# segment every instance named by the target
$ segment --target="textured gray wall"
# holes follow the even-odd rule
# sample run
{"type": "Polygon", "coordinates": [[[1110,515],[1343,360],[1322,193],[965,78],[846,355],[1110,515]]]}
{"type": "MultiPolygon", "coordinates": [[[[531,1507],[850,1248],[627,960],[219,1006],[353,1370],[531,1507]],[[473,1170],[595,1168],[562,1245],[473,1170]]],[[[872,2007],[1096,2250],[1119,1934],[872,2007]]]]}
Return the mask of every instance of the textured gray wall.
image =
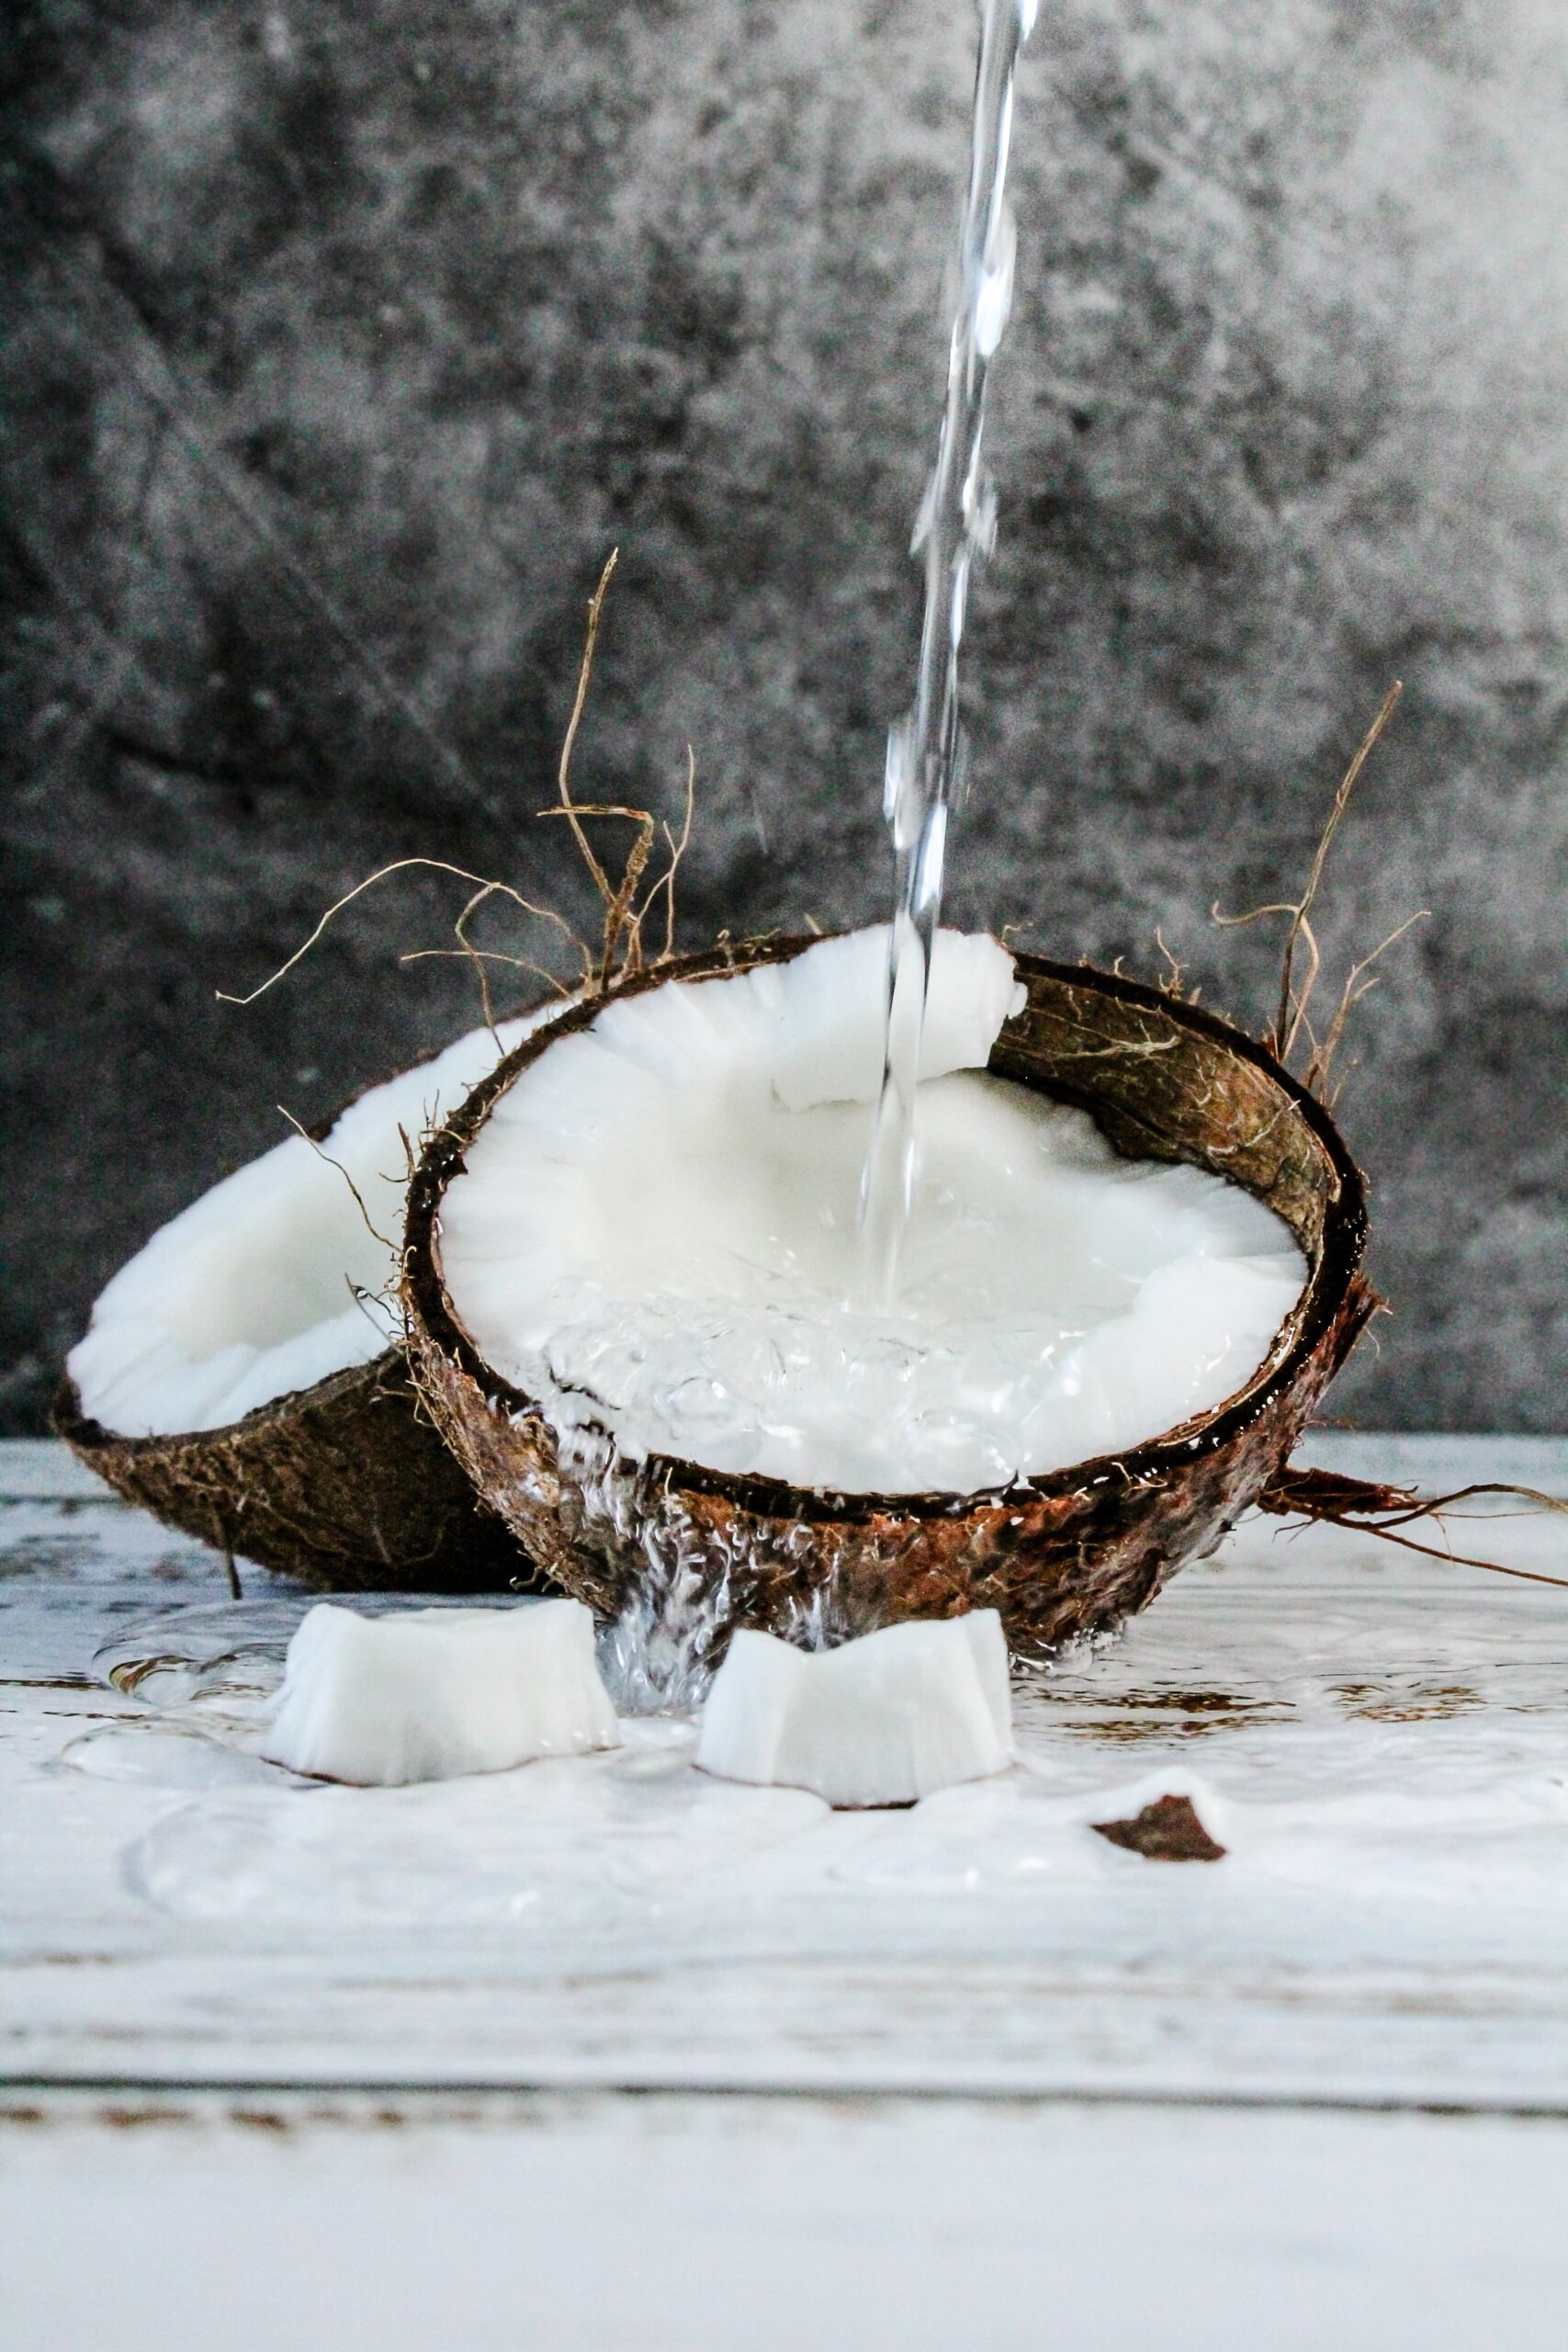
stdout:
{"type": "MultiPolygon", "coordinates": [[[[57,0],[10,17],[3,429],[8,871],[5,1337],[11,1425],[26,1426],[100,1281],[191,1192],[340,1096],[442,1039],[470,1009],[462,975],[397,953],[440,941],[454,893],[416,881],[355,910],[313,962],[248,1013],[213,999],[262,975],[330,898],[385,856],[436,852],[581,909],[558,829],[535,824],[569,705],[584,596],[610,544],[623,554],[581,763],[583,788],[673,808],[689,738],[701,795],[682,932],[879,913],[887,882],[876,810],[884,724],[907,700],[917,619],[908,528],[931,450],[942,354],[940,296],[964,141],[973,20],[958,0],[302,0],[271,8],[228,0],[57,0]]],[[[1151,971],[1156,926],[1215,1002],[1257,1024],[1267,1008],[1272,946],[1206,917],[1297,886],[1339,766],[1392,675],[1409,691],[1334,865],[1326,933],[1337,968],[1421,905],[1433,910],[1361,1013],[1344,1118],[1375,1182],[1379,1275],[1398,1313],[1346,1397],[1365,1422],[1562,1426],[1562,876],[1568,707],[1568,8],[1531,0],[1045,0],[1024,79],[1018,155],[1020,290],[993,435],[1003,523],[971,637],[976,794],[956,855],[955,912],[1151,971]]]]}

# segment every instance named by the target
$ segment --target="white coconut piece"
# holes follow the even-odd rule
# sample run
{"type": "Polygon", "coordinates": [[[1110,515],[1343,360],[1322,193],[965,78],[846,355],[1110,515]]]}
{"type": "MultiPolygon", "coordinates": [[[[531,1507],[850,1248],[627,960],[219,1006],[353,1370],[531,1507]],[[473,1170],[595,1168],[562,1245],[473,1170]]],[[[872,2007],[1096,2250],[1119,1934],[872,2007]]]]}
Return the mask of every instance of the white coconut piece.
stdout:
{"type": "Polygon", "coordinates": [[[940,933],[933,963],[931,1073],[918,1089],[919,1168],[892,1304],[871,1292],[858,1235],[860,1186],[880,1071],[886,930],[821,943],[786,963],[697,983],[670,983],[605,1008],[590,1026],[552,1044],[495,1104],[443,1199],[437,1250],[450,1303],[485,1362],[543,1407],[560,1430],[592,1423],[633,1459],[658,1453],[842,1493],[978,1492],[1135,1446],[1220,1405],[1253,1377],[1300,1295],[1307,1268],[1289,1227],[1242,1188],[1193,1168],[1120,1159],[1085,1114],[955,1060],[981,1065],[1017,998],[1012,961],[994,940],[940,933]]]}
{"type": "Polygon", "coordinates": [[[737,1631],[705,1702],[697,1753],[698,1765],[717,1776],[757,1784],[794,1786],[811,1791],[839,1808],[910,1804],[940,1789],[1002,1771],[1011,1761],[1011,1713],[1007,1647],[998,1613],[985,1609],[955,1619],[912,1622],[887,1627],[823,1652],[808,1653],[762,1632],[737,1631]]]}
{"type": "Polygon", "coordinates": [[[267,1758],[304,1774],[365,1785],[393,1785],[500,1770],[544,1757],[575,1756],[620,1745],[615,1712],[597,1668],[592,1612],[579,1601],[560,1598],[502,1609],[425,1609],[369,1617],[328,1602],[310,1608],[288,1645],[285,1678],[264,1750],[267,1758]]]}
{"type": "Polygon", "coordinates": [[[211,1430],[231,1424],[254,1408],[379,1355],[400,1330],[394,1304],[405,1187],[403,1132],[415,1141],[523,1038],[561,1008],[553,1005],[464,1036],[439,1056],[361,1095],[342,1114],[319,1149],[296,1134],[220,1182],[158,1231],[110,1281],[94,1306],[89,1330],[67,1360],[85,1415],[119,1436],[138,1437],[211,1430]]]}

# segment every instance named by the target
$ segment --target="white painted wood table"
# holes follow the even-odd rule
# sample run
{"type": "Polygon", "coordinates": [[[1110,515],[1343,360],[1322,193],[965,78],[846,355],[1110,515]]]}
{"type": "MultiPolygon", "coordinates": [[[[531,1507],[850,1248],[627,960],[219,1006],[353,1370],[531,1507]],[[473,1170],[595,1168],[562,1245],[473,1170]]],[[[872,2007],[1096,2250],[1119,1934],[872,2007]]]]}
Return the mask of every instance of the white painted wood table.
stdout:
{"type": "MultiPolygon", "coordinates": [[[[696,1776],[678,1736],[654,1729],[617,1758],[417,1792],[306,1791],[246,1753],[245,1722],[305,1600],[253,1572],[237,1614],[215,1558],[121,1510],[51,1446],[0,1450],[0,2337],[8,2352],[87,2346],[400,2347],[822,2346],[1334,2347],[1568,2346],[1568,1592],[1410,1557],[1360,1536],[1249,1524],[1130,1629],[1021,1692],[1020,1768],[906,1814],[832,1816],[798,1793],[732,1791],[696,1776]],[[1188,1790],[1228,1853],[1213,1865],[1152,1863],[1093,1834],[1161,1790],[1188,1790]]],[[[1439,1487],[1497,1477],[1568,1492],[1568,1442],[1323,1438],[1311,1459],[1439,1487]]],[[[1568,1521],[1516,1516],[1454,1530],[1456,1548],[1568,1575],[1568,1521]]]]}

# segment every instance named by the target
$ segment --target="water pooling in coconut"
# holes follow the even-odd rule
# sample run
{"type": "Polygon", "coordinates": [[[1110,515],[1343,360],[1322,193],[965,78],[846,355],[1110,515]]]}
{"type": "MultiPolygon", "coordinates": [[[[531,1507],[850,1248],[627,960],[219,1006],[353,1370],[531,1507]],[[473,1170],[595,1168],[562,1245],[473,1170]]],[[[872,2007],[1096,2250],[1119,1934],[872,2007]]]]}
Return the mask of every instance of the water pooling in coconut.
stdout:
{"type": "MultiPolygon", "coordinates": [[[[843,1357],[788,1398],[772,1431],[754,1415],[748,1435],[787,1440],[800,1466],[795,1480],[702,1465],[699,1431],[682,1416],[669,1452],[644,1452],[626,1411],[683,1392],[707,1297],[725,1328],[783,1304],[821,1330],[819,1308],[798,1270],[835,1252],[818,1170],[805,1187],[789,1136],[869,1126],[877,1085],[883,942],[766,941],[724,948],[635,980],[605,1006],[583,1006],[512,1056],[431,1140],[410,1193],[405,1287],[412,1359],[435,1419],[487,1501],[544,1568],[619,1628],[615,1666],[639,1706],[698,1698],[730,1623],[830,1641],[904,1620],[995,1607],[1012,1645],[1033,1655],[1146,1605],[1176,1566],[1205,1550],[1268,1488],[1375,1304],[1358,1271],[1366,1230],[1362,1185],[1330,1119],[1263,1046],[1153,988],[973,942],[936,959],[931,1048],[948,1047],[922,1092],[947,1090],[1000,1024],[977,1092],[1079,1142],[1100,1195],[1077,1228],[1096,1271],[1103,1211],[1167,1200],[1140,1265],[1124,1265],[1118,1310],[1032,1371],[1039,1385],[1119,1416],[1119,1423],[1076,1428],[1064,1466],[974,1489],[933,1488],[929,1439],[953,1418],[953,1374],[1000,1329],[1009,1340],[1043,1306],[1052,1235],[1006,1197],[979,1314],[970,1283],[945,1331],[915,1333],[917,1356],[941,1351],[932,1422],[909,1431],[908,1484],[896,1490],[837,1490],[797,1440],[805,1407],[820,1439],[885,1442],[859,1381],[888,1375],[884,1329],[833,1292],[843,1357]],[[1195,1305],[1228,1291],[1257,1317],[1229,1317],[1212,1356],[1195,1345],[1195,1305]],[[646,1327],[622,1362],[645,1387],[617,1395],[612,1344],[628,1318],[646,1327]],[[755,1290],[759,1253],[782,1242],[774,1295],[755,1290]],[[603,1180],[620,1187],[607,1204],[621,1256],[607,1256],[603,1180]],[[665,1275],[682,1250],[707,1292],[665,1275]],[[788,1098],[815,1067],[827,1102],[788,1098]],[[619,1303],[605,1295],[614,1261],[631,1278],[619,1303]],[[672,1187],[660,1168],[683,1155],[690,1167],[672,1187]],[[585,1347],[571,1364],[555,1341],[585,1347]]],[[[958,1193],[939,1202],[935,1249],[950,1254],[963,1225],[958,1193]]],[[[841,1155],[841,1230],[854,1216],[854,1149],[841,1155]]]]}
{"type": "Polygon", "coordinates": [[[1216,1405],[1245,1384],[1299,1295],[1307,1270],[1290,1229],[1250,1194],[1199,1170],[1120,1159],[1084,1113],[982,1072],[998,1034],[1021,1000],[1010,957],[990,938],[938,934],[919,1087],[921,1148],[895,1297],[883,1307],[858,1295],[858,1190],[878,1092],[885,932],[822,942],[787,964],[610,1003],[591,1026],[551,1046],[500,1099],[445,1195],[441,1266],[453,1310],[489,1365],[545,1408],[558,1431],[605,1431],[624,1456],[678,1455],[707,1467],[843,1492],[973,1494],[1134,1445],[1216,1405]]]}

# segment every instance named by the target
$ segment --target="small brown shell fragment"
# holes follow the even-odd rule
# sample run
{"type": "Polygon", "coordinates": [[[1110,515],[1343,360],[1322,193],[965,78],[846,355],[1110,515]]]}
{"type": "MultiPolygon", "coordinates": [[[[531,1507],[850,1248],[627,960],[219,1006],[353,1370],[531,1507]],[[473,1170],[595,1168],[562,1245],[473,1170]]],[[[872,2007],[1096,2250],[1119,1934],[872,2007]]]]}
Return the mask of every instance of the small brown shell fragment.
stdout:
{"type": "MultiPolygon", "coordinates": [[[[1366,1228],[1363,1183],[1327,1112],[1258,1044],[1212,1015],[1132,980],[1021,955],[1015,959],[1029,1001],[997,1039],[992,1071],[1085,1108],[1124,1156],[1189,1162],[1244,1184],[1291,1226],[1309,1263],[1309,1282],[1249,1386],[1216,1409],[1135,1449],[978,1496],[839,1494],[710,1470],[671,1457],[617,1461],[607,1440],[603,1461],[583,1468],[564,1462],[540,1408],[485,1363],[460,1324],[441,1280],[438,1228],[443,1194],[492,1106],[550,1043],[593,1020],[592,1003],[568,1014],[504,1059],[429,1143],[411,1189],[404,1266],[412,1363],[438,1423],[487,1502],[558,1582],[606,1615],[617,1612],[650,1569],[722,1586],[728,1620],[785,1632],[809,1606],[842,1632],[995,1606],[1016,1652],[1038,1653],[1144,1608],[1179,1564],[1210,1552],[1281,1465],[1377,1303],[1359,1272],[1366,1228]]],[[[811,942],[772,938],[681,960],[640,978],[626,990],[707,979],[801,953],[811,942]]]]}
{"type": "Polygon", "coordinates": [[[1153,1801],[1131,1819],[1090,1824],[1096,1833],[1118,1847],[1154,1860],[1175,1862],[1190,1861],[1213,1862],[1224,1858],[1228,1849],[1215,1841],[1204,1826],[1188,1796],[1171,1793],[1153,1801]]]}

